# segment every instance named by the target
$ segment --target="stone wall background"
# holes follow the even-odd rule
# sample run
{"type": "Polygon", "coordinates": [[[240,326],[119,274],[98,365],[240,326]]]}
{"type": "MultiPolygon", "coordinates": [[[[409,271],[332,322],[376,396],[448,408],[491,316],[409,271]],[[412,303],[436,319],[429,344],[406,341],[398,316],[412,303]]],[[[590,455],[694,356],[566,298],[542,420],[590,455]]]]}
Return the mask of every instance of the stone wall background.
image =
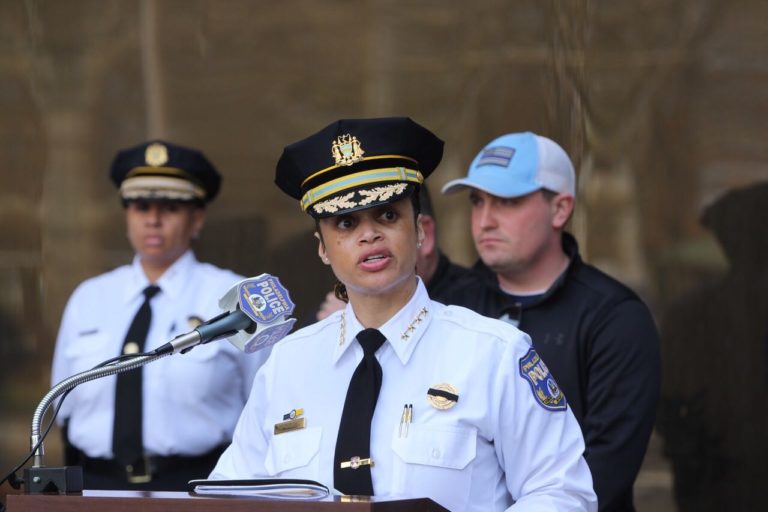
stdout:
{"type": "MultiPolygon", "coordinates": [[[[48,386],[48,370],[58,324],[67,297],[81,280],[131,260],[120,205],[106,173],[115,150],[154,136],[201,148],[225,176],[221,197],[209,208],[208,224],[196,249],[200,257],[248,275],[269,271],[288,285],[303,317],[310,314],[333,279],[312,255],[311,223],[272,183],[274,166],[283,146],[341,117],[409,115],[446,140],[445,160],[430,180],[444,247],[452,258],[467,265],[476,259],[469,234],[467,203],[449,202],[437,192],[443,183],[462,174],[478,149],[501,132],[532,130],[559,140],[577,163],[579,196],[572,226],[586,259],[630,284],[648,301],[659,320],[667,307],[690,289],[724,271],[727,263],[713,238],[698,225],[701,209],[729,188],[768,179],[768,3],[757,0],[477,0],[348,0],[260,2],[244,0],[0,0],[0,431],[0,471],[10,470],[26,449],[28,419],[48,386]]],[[[47,445],[55,455],[57,438],[47,445]]]]}

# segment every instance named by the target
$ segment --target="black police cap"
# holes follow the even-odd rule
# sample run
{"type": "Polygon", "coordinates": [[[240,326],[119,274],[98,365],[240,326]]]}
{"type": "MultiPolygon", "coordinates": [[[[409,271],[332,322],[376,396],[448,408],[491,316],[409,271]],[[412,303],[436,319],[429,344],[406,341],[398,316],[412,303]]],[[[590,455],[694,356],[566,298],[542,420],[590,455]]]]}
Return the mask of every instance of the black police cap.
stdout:
{"type": "Polygon", "coordinates": [[[154,200],[209,202],[216,196],[220,188],[221,176],[201,151],[160,140],[152,140],[118,152],[113,161],[110,172],[110,178],[119,189],[124,200],[146,199],[154,200]]]}
{"type": "Polygon", "coordinates": [[[277,164],[275,182],[286,194],[300,201],[302,209],[317,219],[369,208],[398,200],[412,193],[436,168],[442,157],[444,143],[430,131],[406,117],[366,119],[342,119],[331,124],[307,138],[286,146],[277,164]]]}

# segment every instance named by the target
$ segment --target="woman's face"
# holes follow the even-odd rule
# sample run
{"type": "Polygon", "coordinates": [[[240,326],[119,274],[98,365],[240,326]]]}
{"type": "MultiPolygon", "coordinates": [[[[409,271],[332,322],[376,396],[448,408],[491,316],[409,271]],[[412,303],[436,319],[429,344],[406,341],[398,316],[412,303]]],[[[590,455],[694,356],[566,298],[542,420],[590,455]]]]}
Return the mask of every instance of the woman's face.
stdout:
{"type": "Polygon", "coordinates": [[[396,202],[356,212],[320,219],[318,223],[320,231],[319,255],[326,264],[330,264],[336,276],[346,287],[350,300],[354,301],[355,296],[380,296],[395,295],[415,285],[415,269],[418,253],[418,245],[424,237],[420,217],[414,222],[413,205],[408,197],[396,202]]]}
{"type": "Polygon", "coordinates": [[[128,202],[125,212],[127,225],[128,237],[133,248],[140,257],[143,264],[158,268],[166,268],[173,264],[190,246],[193,238],[200,232],[204,223],[205,213],[203,209],[189,204],[177,202],[161,202],[137,200],[128,202]]]}

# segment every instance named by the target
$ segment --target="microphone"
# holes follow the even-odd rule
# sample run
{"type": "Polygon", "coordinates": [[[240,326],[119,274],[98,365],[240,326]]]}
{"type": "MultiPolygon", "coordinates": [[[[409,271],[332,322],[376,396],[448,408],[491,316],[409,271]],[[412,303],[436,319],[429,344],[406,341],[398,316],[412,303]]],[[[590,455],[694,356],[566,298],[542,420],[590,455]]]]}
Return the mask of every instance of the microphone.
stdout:
{"type": "Polygon", "coordinates": [[[289,333],[297,319],[289,318],[296,306],[291,300],[288,292],[281,284],[278,278],[265,273],[255,277],[244,279],[235,284],[219,301],[219,306],[224,312],[200,325],[189,333],[183,334],[151,352],[154,355],[164,355],[180,352],[184,353],[201,344],[205,344],[218,339],[227,338],[235,347],[244,352],[249,353],[268,347],[278,342],[289,333]]]}

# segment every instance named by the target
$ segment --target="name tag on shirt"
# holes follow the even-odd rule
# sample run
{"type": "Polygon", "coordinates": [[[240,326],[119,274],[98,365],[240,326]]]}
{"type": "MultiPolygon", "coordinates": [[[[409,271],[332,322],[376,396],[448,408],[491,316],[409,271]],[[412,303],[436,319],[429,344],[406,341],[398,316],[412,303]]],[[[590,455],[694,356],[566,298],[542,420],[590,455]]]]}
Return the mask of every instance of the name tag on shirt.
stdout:
{"type": "Polygon", "coordinates": [[[293,431],[302,429],[306,427],[306,418],[297,418],[290,420],[281,422],[274,425],[274,435],[277,435],[293,431]]]}

